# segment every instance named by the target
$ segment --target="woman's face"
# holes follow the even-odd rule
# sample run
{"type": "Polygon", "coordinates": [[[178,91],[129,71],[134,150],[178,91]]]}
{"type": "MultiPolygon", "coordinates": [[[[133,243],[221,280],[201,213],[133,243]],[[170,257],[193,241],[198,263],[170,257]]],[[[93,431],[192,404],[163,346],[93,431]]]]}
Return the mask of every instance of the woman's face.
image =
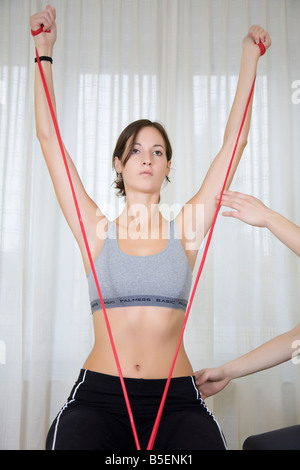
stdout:
{"type": "Polygon", "coordinates": [[[145,193],[159,193],[165,177],[169,175],[171,162],[167,161],[165,141],[160,132],[155,127],[144,127],[139,132],[136,137],[130,156],[124,167],[122,161],[124,157],[128,152],[132,143],[129,139],[123,157],[121,161],[115,156],[115,168],[118,173],[122,173],[126,194],[131,190],[139,191],[145,193]]]}

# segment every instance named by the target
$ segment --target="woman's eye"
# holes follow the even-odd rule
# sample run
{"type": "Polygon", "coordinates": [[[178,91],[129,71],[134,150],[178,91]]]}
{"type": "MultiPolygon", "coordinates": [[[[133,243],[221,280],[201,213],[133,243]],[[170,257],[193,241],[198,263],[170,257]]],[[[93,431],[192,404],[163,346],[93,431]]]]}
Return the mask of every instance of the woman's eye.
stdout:
{"type": "Polygon", "coordinates": [[[162,152],[157,150],[158,151],[154,151],[154,155],[158,156],[162,156],[162,152]]]}
{"type": "Polygon", "coordinates": [[[133,154],[138,154],[139,153],[139,149],[135,148],[133,148],[131,152],[133,154]]]}

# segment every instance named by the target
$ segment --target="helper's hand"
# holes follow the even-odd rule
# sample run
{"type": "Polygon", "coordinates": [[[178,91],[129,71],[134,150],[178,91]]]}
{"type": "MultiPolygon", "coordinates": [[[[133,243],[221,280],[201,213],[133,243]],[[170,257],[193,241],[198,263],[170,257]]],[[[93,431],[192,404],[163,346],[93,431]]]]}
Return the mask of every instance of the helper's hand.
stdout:
{"type": "Polygon", "coordinates": [[[227,386],[230,381],[230,379],[226,377],[222,367],[217,368],[205,369],[198,371],[194,373],[197,387],[200,392],[203,399],[205,399],[217,393],[227,386]]]}
{"type": "MultiPolygon", "coordinates": [[[[266,223],[266,218],[270,212],[270,209],[266,206],[258,199],[252,196],[237,192],[231,191],[224,191],[221,202],[221,206],[225,206],[234,209],[234,211],[226,211],[222,213],[223,216],[228,217],[236,218],[250,225],[260,227],[265,227],[266,223]]],[[[217,196],[218,201],[220,196],[217,196]]]]}

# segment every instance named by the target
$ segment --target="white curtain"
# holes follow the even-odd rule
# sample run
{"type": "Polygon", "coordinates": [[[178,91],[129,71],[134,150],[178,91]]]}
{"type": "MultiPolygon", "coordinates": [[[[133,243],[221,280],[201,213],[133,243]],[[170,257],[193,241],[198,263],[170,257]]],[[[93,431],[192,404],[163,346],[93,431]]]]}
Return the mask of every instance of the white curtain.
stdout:
{"type": "MultiPolygon", "coordinates": [[[[237,83],[242,39],[252,24],[262,24],[271,34],[272,47],[259,62],[251,127],[248,144],[231,188],[251,194],[300,225],[300,102],[300,3],[296,0],[52,0],[57,12],[58,39],[55,47],[53,68],[60,128],[65,143],[77,167],[87,191],[110,217],[114,218],[121,207],[112,188],[111,155],[117,136],[130,121],[144,117],[161,121],[169,133],[174,149],[171,182],[162,193],[162,205],[183,204],[197,191],[212,159],[219,149],[237,83]]],[[[43,449],[48,427],[63,404],[93,343],[92,321],[84,272],[79,251],[58,206],[35,134],[33,99],[34,65],[34,47],[29,28],[29,16],[47,5],[43,0],[0,0],[0,257],[0,449],[43,449]]],[[[218,220],[185,335],[185,343],[195,369],[219,365],[244,353],[299,323],[300,300],[299,285],[300,276],[299,259],[266,230],[252,227],[220,215],[218,220]]],[[[233,382],[222,392],[206,402],[223,429],[230,449],[240,449],[246,436],[300,422],[299,383],[300,366],[289,363],[233,382]]]]}

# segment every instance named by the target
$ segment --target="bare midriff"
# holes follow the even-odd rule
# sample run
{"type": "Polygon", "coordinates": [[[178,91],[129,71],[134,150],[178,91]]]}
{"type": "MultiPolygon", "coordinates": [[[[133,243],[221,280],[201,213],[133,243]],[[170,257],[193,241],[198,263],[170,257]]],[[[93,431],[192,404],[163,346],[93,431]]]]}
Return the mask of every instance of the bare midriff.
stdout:
{"type": "MultiPolygon", "coordinates": [[[[124,307],[111,309],[106,311],[121,367],[123,377],[151,379],[159,379],[168,377],[183,325],[185,312],[173,309],[152,307],[124,307]]],[[[110,375],[119,376],[102,309],[93,313],[95,337],[94,346],[83,367],[85,369],[110,375]]],[[[188,376],[194,374],[182,342],[179,350],[172,377],[188,376]]]]}

